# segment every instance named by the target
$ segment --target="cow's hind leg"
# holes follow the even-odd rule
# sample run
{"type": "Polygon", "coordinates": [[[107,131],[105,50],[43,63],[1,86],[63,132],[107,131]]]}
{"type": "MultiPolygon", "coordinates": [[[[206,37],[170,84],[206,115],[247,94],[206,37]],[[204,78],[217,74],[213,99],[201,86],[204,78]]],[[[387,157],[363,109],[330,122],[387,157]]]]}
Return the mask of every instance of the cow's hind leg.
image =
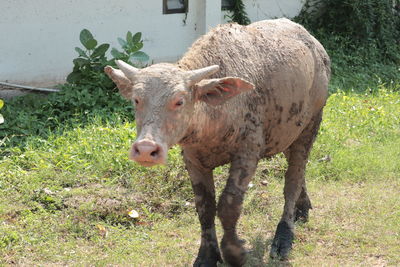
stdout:
{"type": "Polygon", "coordinates": [[[306,222],[308,221],[309,211],[312,207],[311,202],[309,198],[307,193],[305,181],[303,183],[301,192],[299,197],[297,201],[296,200],[295,210],[295,214],[294,221],[306,222]]]}
{"type": "MultiPolygon", "coordinates": [[[[308,220],[309,210],[313,208],[312,207],[311,202],[307,193],[306,184],[305,180],[303,180],[302,190],[298,199],[296,202],[295,209],[295,216],[294,221],[307,222],[308,220]]],[[[284,153],[288,161],[289,161],[289,150],[288,150],[284,152],[284,153]]]]}
{"type": "Polygon", "coordinates": [[[222,262],[222,258],[220,252],[216,235],[215,226],[216,206],[215,193],[212,170],[204,169],[193,164],[189,160],[185,159],[185,164],[191,179],[192,186],[195,196],[195,204],[201,226],[201,243],[197,258],[196,259],[193,266],[200,267],[210,267],[217,266],[217,261],[222,262]]]}
{"type": "MultiPolygon", "coordinates": [[[[246,252],[243,246],[243,241],[238,238],[236,230],[236,226],[241,212],[244,195],[248,187],[249,182],[255,171],[258,161],[258,159],[244,152],[231,162],[230,174],[226,186],[220,197],[218,205],[218,213],[224,232],[224,233],[221,243],[221,249],[223,253],[224,260],[230,264],[230,266],[242,266],[246,260],[246,252]]],[[[254,151],[251,151],[247,153],[251,153],[254,151]]]]}
{"type": "Polygon", "coordinates": [[[294,236],[294,222],[296,218],[304,217],[307,218],[309,209],[312,207],[306,191],[304,176],[305,169],[309,153],[318,131],[322,116],[322,111],[312,119],[309,124],[298,138],[289,148],[286,154],[288,159],[288,168],[285,175],[284,195],[285,199],[284,211],[281,220],[278,225],[276,231],[272,244],[270,254],[271,258],[279,258],[283,260],[286,260],[292,247],[294,236]]]}

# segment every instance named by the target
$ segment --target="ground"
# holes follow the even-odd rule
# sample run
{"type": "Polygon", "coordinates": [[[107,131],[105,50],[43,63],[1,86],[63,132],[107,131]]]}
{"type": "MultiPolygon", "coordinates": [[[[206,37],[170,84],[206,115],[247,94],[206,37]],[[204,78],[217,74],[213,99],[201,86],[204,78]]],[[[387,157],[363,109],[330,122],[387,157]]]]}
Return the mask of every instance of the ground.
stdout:
{"type": "MultiPolygon", "coordinates": [[[[46,138],[32,136],[24,143],[9,150],[7,156],[0,160],[0,265],[32,265],[55,266],[61,265],[132,266],[190,266],[195,259],[199,244],[200,228],[194,209],[190,183],[182,164],[179,148],[170,150],[168,166],[146,169],[128,161],[127,151],[135,133],[134,123],[116,120],[105,123],[97,120],[46,138]],[[132,209],[138,213],[138,218],[132,218],[132,209]]],[[[271,261],[268,256],[269,247],[283,208],[283,179],[286,163],[282,155],[261,162],[247,194],[239,227],[240,236],[245,239],[249,254],[247,266],[400,266],[400,200],[398,194],[400,187],[400,93],[381,87],[378,91],[363,94],[338,92],[330,96],[319,135],[311,155],[306,174],[309,194],[313,205],[309,222],[296,225],[296,236],[293,252],[287,262],[271,261]]],[[[220,193],[224,185],[228,166],[215,169],[217,189],[220,193]]],[[[218,237],[222,233],[218,222],[218,237]]]]}

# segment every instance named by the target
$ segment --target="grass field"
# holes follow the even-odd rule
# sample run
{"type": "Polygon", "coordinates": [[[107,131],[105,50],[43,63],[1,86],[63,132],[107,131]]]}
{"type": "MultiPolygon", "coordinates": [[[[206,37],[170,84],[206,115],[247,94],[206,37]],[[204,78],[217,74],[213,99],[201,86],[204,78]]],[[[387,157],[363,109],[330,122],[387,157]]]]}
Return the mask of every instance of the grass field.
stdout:
{"type": "MultiPolygon", "coordinates": [[[[127,151],[135,133],[134,124],[116,119],[105,123],[98,120],[46,138],[31,136],[24,145],[14,147],[0,163],[0,265],[25,265],[48,266],[62,265],[121,266],[189,266],[194,262],[199,244],[200,228],[195,212],[189,179],[183,167],[179,149],[175,148],[170,151],[168,166],[146,169],[127,160],[127,151]],[[128,213],[132,210],[138,211],[139,218],[131,218],[128,213]]],[[[270,160],[261,161],[256,175],[247,194],[239,228],[249,250],[247,266],[400,266],[400,93],[383,87],[371,93],[336,92],[329,98],[319,136],[312,152],[307,171],[308,188],[313,205],[309,223],[296,225],[296,239],[290,260],[284,263],[271,261],[268,256],[269,247],[283,208],[283,176],[286,164],[283,156],[279,155],[270,160]]],[[[223,188],[228,166],[215,169],[218,192],[223,188]]],[[[218,236],[222,233],[218,222],[218,236]]]]}

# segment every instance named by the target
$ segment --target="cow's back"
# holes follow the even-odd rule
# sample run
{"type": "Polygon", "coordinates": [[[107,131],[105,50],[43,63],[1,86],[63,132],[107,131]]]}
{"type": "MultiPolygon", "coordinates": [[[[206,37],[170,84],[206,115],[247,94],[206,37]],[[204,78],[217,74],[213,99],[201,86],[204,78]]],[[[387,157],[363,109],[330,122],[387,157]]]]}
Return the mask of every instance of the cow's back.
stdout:
{"type": "Polygon", "coordinates": [[[208,140],[212,137],[215,142],[221,142],[223,136],[234,128],[231,140],[246,139],[246,130],[250,129],[249,134],[257,132],[263,140],[264,150],[263,155],[273,155],[286,149],[297,137],[307,125],[313,115],[323,107],[327,96],[327,81],[329,77],[329,72],[325,70],[325,64],[329,65],[329,59],[322,47],[303,27],[286,19],[280,19],[257,22],[247,26],[243,26],[236,24],[227,24],[218,26],[197,40],[178,63],[181,68],[188,69],[196,69],[216,64],[220,66],[220,71],[210,78],[233,76],[242,78],[255,84],[257,90],[234,98],[221,107],[215,108],[200,104],[198,108],[198,122],[208,140]]]}
{"type": "Polygon", "coordinates": [[[268,36],[273,36],[282,40],[286,40],[288,43],[295,42],[305,45],[312,54],[313,57],[314,71],[313,83],[311,96],[316,98],[318,97],[321,99],[313,99],[314,108],[318,110],[324,106],[327,95],[327,87],[330,77],[331,72],[330,65],[330,58],[323,47],[318,40],[317,40],[302,26],[287,19],[282,19],[270,20],[266,20],[253,23],[248,27],[254,28],[264,33],[268,36]]]}

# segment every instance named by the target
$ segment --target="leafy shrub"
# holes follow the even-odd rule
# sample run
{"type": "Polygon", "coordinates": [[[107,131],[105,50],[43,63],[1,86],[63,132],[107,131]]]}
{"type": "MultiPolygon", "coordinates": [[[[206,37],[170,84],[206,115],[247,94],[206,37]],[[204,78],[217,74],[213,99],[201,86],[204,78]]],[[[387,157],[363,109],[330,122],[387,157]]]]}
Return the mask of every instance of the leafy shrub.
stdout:
{"type": "Polygon", "coordinates": [[[134,35],[129,31],[126,35],[126,39],[118,38],[118,42],[122,47],[122,52],[113,47],[110,54],[114,57],[110,59],[107,58],[106,54],[110,46],[107,42],[100,45],[89,30],[83,29],[80,33],[80,41],[84,48],[74,47],[79,56],[72,61],[74,65],[73,70],[67,77],[67,82],[78,85],[96,84],[98,86],[104,89],[110,89],[114,88],[113,82],[104,74],[103,70],[106,65],[115,66],[115,60],[117,59],[122,60],[132,65],[139,67],[149,60],[149,56],[141,50],[143,47],[142,34],[139,32],[134,35]]]}
{"type": "Polygon", "coordinates": [[[400,14],[395,9],[400,8],[398,0],[355,0],[351,1],[323,0],[307,0],[300,15],[297,20],[315,32],[322,32],[322,34],[332,34],[346,39],[345,46],[351,48],[357,48],[356,45],[368,46],[372,52],[379,52],[378,55],[372,55],[376,58],[383,55],[385,59],[399,61],[400,18],[400,14]]]}
{"type": "MultiPolygon", "coordinates": [[[[104,84],[103,80],[99,82],[98,78],[99,74],[105,66],[112,63],[106,58],[105,52],[106,53],[110,46],[109,44],[105,43],[97,46],[97,42],[92,35],[89,30],[85,29],[80,32],[80,41],[86,50],[75,46],[75,49],[80,56],[72,61],[74,65],[73,70],[67,77],[67,82],[74,84],[87,83],[92,83],[94,82],[100,85],[104,84]]],[[[105,85],[106,88],[112,86],[112,82],[106,82],[105,85]]]]}
{"type": "Polygon", "coordinates": [[[129,30],[127,34],[125,40],[121,38],[118,38],[118,41],[121,46],[123,50],[122,52],[115,48],[111,49],[111,55],[116,59],[122,60],[132,65],[140,65],[144,62],[146,62],[149,60],[149,56],[145,53],[141,51],[143,45],[143,41],[141,40],[142,34],[138,31],[134,36],[129,30]]]}
{"type": "Polygon", "coordinates": [[[356,0],[352,1],[336,0],[306,0],[302,10],[294,20],[302,24],[316,36],[327,50],[332,59],[332,77],[334,87],[346,90],[350,89],[363,90],[373,87],[383,83],[390,84],[399,82],[400,44],[400,7],[399,0],[356,0]]]}
{"type": "Polygon", "coordinates": [[[245,10],[245,6],[243,2],[243,0],[233,0],[231,6],[226,10],[229,10],[231,14],[226,16],[230,19],[231,22],[235,22],[242,25],[247,25],[251,23],[251,22],[246,11],[245,10]]]}

